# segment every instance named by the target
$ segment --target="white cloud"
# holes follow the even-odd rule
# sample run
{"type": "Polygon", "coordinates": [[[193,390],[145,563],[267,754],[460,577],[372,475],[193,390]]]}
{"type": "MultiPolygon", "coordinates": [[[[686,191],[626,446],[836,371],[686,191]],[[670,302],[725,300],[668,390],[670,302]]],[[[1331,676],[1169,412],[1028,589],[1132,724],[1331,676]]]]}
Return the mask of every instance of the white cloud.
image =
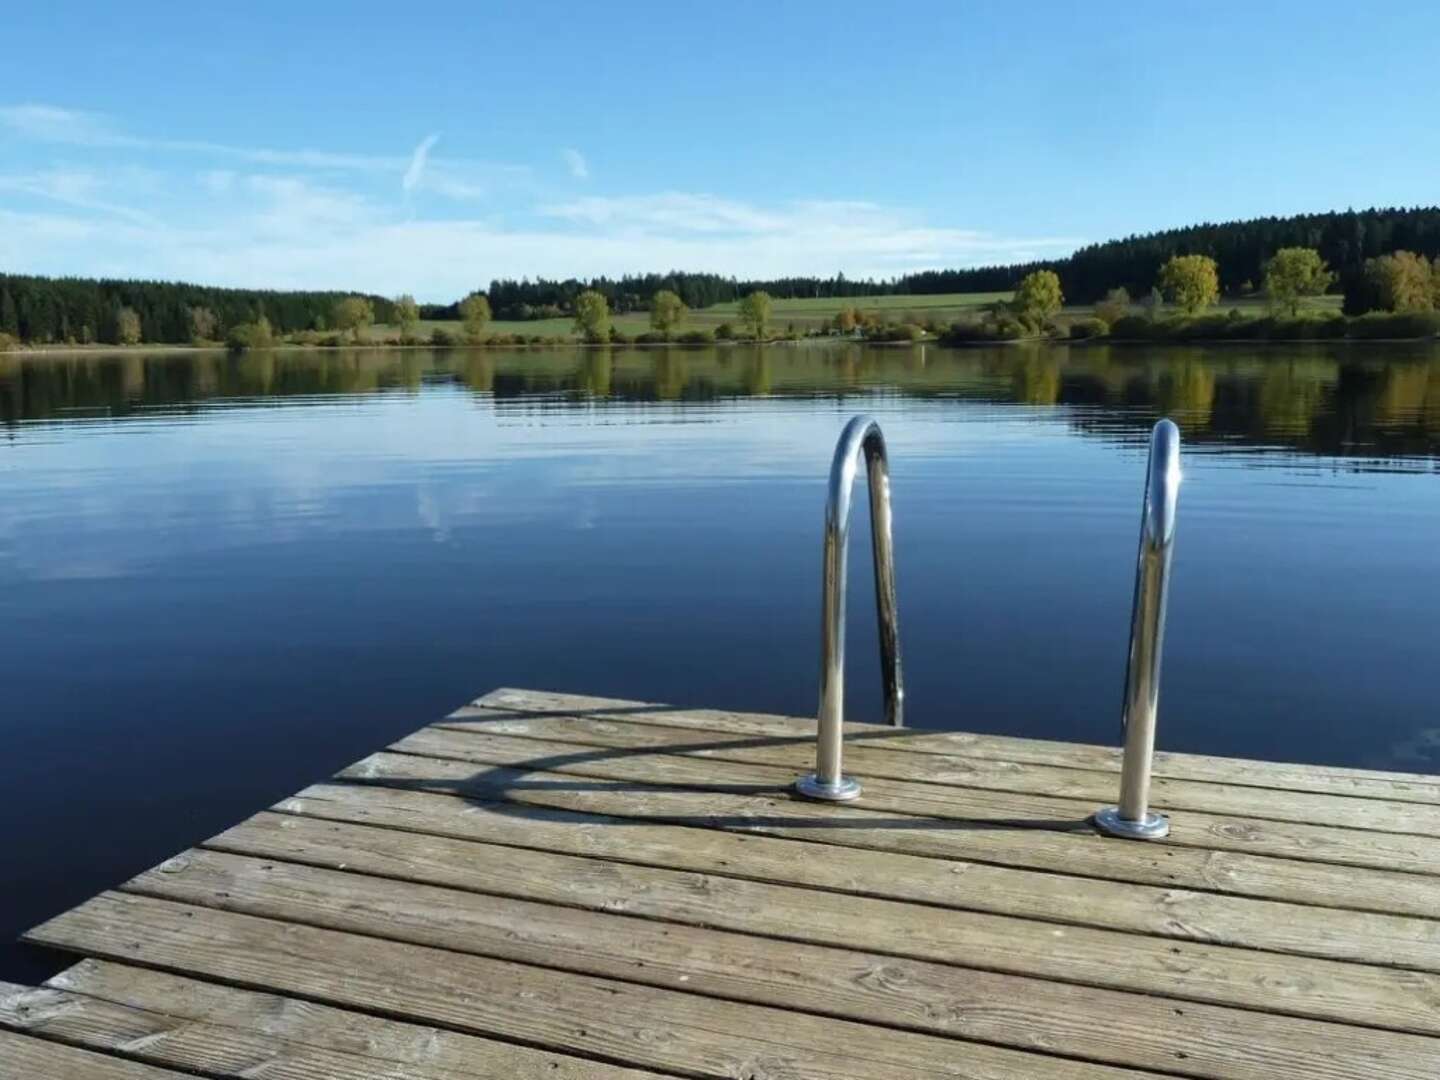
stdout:
{"type": "Polygon", "coordinates": [[[155,218],[147,212],[107,200],[105,193],[110,184],[109,177],[87,170],[65,169],[58,168],[24,173],[0,174],[0,194],[9,193],[53,202],[79,209],[140,222],[155,222],[155,218]]]}
{"type": "Polygon", "coordinates": [[[584,180],[589,178],[590,174],[588,162],[581,152],[572,148],[565,148],[561,150],[561,155],[573,178],[584,180]]]}
{"type": "Polygon", "coordinates": [[[245,177],[245,193],[252,198],[248,205],[232,207],[242,231],[247,225],[257,234],[284,239],[323,234],[328,231],[355,229],[379,220],[380,210],[363,197],[347,190],[323,185],[296,176],[260,174],[245,177]]]}
{"type": "Polygon", "coordinates": [[[220,195],[230,192],[235,186],[237,175],[234,171],[225,169],[216,169],[203,172],[200,176],[201,183],[211,194],[220,195]]]}
{"type": "MultiPolygon", "coordinates": [[[[719,255],[730,247],[770,253],[771,258],[801,265],[822,256],[821,269],[784,271],[798,273],[832,273],[836,267],[862,274],[885,276],[909,270],[995,261],[1018,261],[1070,251],[1081,242],[1075,237],[1007,237],[974,230],[930,226],[915,214],[865,201],[800,201],[777,207],[765,207],[704,193],[666,193],[618,197],[587,197],[537,208],[540,214],[616,237],[692,243],[703,238],[703,245],[719,255]]],[[[731,272],[746,275],[752,272],[739,268],[731,272]]]]}
{"type": "MultiPolygon", "coordinates": [[[[581,277],[679,267],[749,277],[817,274],[884,277],[919,269],[1015,261],[1071,251],[1077,238],[1002,235],[938,224],[911,210],[864,201],[816,200],[761,204],[707,192],[664,191],[536,202],[534,176],[528,168],[436,158],[437,135],[428,135],[405,157],[335,154],[321,150],[277,150],[133,138],[91,114],[40,105],[0,107],[0,128],[30,140],[86,150],[86,164],[0,173],[0,265],[35,273],[151,277],[243,286],[349,288],[449,301],[491,276],[581,277]],[[224,159],[160,171],[147,155],[147,169],[128,165],[129,151],[198,151],[224,159]],[[457,204],[416,220],[408,197],[422,190],[457,204]],[[484,215],[458,205],[485,198],[484,215]]],[[[589,174],[582,154],[566,149],[565,158],[578,178],[589,174]]]]}
{"type": "Polygon", "coordinates": [[[433,133],[424,138],[416,147],[411,156],[410,162],[402,179],[402,190],[408,193],[413,191],[420,183],[424,175],[430,152],[439,140],[439,133],[433,133]]]}
{"type": "Polygon", "coordinates": [[[751,277],[815,274],[883,277],[920,269],[1011,261],[1037,254],[1058,255],[1076,246],[1074,239],[999,236],[914,223],[896,229],[880,207],[860,216],[820,205],[772,210],[745,208],[752,227],[723,230],[618,222],[599,227],[587,222],[518,224],[501,219],[402,220],[399,214],[345,191],[278,177],[247,179],[225,212],[189,225],[68,220],[0,211],[0,256],[15,265],[17,254],[26,253],[26,270],[41,273],[115,273],[243,286],[347,288],[391,294],[409,292],[424,300],[449,301],[489,276],[588,276],[675,267],[751,277]]]}
{"type": "Polygon", "coordinates": [[[544,215],[601,228],[677,229],[685,232],[768,231],[781,227],[783,220],[773,214],[744,203],[705,194],[668,192],[659,194],[617,197],[584,197],[563,203],[540,206],[539,212],[544,215]]]}
{"type": "MultiPolygon", "coordinates": [[[[407,156],[346,153],[311,148],[289,149],[238,146],[202,140],[159,139],[135,136],[120,130],[103,115],[41,104],[0,106],[0,128],[26,140],[90,151],[132,151],[151,154],[178,153],[224,159],[233,162],[267,167],[329,172],[348,172],[363,176],[398,176],[403,195],[423,190],[454,200],[471,201],[489,197],[497,190],[532,186],[532,171],[528,166],[472,160],[443,160],[432,156],[439,134],[428,135],[407,156]]],[[[202,174],[201,184],[212,191],[225,185],[225,177],[234,175],[230,169],[216,168],[202,174]]]]}
{"type": "Polygon", "coordinates": [[[18,134],[33,139],[77,145],[104,146],[128,145],[130,141],[109,131],[96,115],[42,104],[22,104],[9,106],[0,106],[0,124],[18,134]]]}
{"type": "Polygon", "coordinates": [[[260,147],[241,147],[201,140],[154,139],[130,135],[116,129],[102,115],[46,105],[25,104],[0,107],[0,125],[23,137],[40,141],[93,149],[126,149],[186,152],[228,157],[253,163],[308,168],[370,171],[383,170],[397,171],[406,167],[407,158],[339,153],[308,149],[284,150],[260,147]]]}

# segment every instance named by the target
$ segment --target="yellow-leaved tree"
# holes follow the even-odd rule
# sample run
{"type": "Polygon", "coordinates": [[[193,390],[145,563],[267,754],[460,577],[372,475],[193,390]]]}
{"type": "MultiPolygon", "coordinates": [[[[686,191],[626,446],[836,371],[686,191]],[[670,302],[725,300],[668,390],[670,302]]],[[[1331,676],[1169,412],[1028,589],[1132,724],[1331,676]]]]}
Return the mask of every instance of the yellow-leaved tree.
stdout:
{"type": "Polygon", "coordinates": [[[772,309],[772,299],[768,293],[762,290],[757,290],[748,294],[739,301],[738,314],[754,339],[764,339],[772,309]]]}
{"type": "Polygon", "coordinates": [[[688,312],[688,308],[680,296],[672,290],[663,289],[656,292],[651,301],[650,322],[652,329],[667,336],[682,323],[688,312]]]}
{"type": "Polygon", "coordinates": [[[1033,329],[1038,330],[1046,321],[1060,310],[1063,304],[1063,295],[1058,275],[1049,270],[1039,270],[1029,274],[1020,282],[1011,305],[1016,314],[1033,329]]]}
{"type": "Polygon", "coordinates": [[[1159,283],[1167,298],[1191,315],[1213,305],[1219,297],[1219,280],[1217,262],[1209,256],[1197,255],[1172,256],[1161,269],[1159,283]]]}
{"type": "Polygon", "coordinates": [[[600,292],[593,290],[586,290],[578,295],[574,302],[574,328],[589,342],[604,342],[610,339],[610,313],[606,297],[600,292]]]}
{"type": "Polygon", "coordinates": [[[462,320],[464,336],[468,342],[475,343],[483,339],[486,328],[491,320],[491,308],[487,296],[475,291],[459,303],[459,312],[462,320]]]}
{"type": "Polygon", "coordinates": [[[1316,249],[1311,248],[1289,247],[1279,249],[1263,265],[1263,287],[1266,297],[1273,306],[1287,311],[1291,315],[1297,315],[1303,297],[1322,295],[1335,278],[1316,249]]]}

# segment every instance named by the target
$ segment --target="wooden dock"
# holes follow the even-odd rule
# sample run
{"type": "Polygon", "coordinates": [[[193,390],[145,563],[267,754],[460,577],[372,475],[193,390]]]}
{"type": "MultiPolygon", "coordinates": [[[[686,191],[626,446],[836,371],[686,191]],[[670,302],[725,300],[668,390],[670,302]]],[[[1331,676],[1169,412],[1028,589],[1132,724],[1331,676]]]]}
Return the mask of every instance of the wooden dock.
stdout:
{"type": "Polygon", "coordinates": [[[1098,837],[1086,818],[1116,795],[1118,756],[1111,748],[859,725],[847,727],[847,768],[866,783],[858,804],[815,804],[792,797],[788,785],[813,759],[814,721],[502,689],[32,931],[27,940],[78,954],[79,962],[38,989],[0,984],[0,1078],[126,1080],[186,1076],[305,1080],[711,1077],[750,1080],[956,1078],[1224,1077],[1251,1080],[1440,1078],[1440,777],[1157,754],[1153,801],[1174,819],[1170,838],[1150,843],[1098,837]]]}

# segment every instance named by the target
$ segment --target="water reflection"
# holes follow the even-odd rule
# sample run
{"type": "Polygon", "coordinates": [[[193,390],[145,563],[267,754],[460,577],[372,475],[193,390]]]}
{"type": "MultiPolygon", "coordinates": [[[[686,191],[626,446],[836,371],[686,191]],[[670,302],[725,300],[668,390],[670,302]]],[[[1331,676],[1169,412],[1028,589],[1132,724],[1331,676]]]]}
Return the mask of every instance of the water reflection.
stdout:
{"type": "Polygon", "coordinates": [[[289,399],[323,401],[327,397],[419,388],[426,381],[458,383],[497,402],[548,395],[556,406],[605,400],[686,403],[759,396],[829,396],[882,387],[913,399],[938,397],[1069,410],[1077,430],[1132,438],[1156,415],[1171,415],[1181,423],[1188,441],[1272,447],[1353,459],[1352,467],[1393,467],[1397,459],[1433,459],[1440,448],[1440,350],[1433,346],[1291,346],[1148,349],[1116,347],[945,350],[934,347],[874,348],[857,345],[810,345],[792,348],[628,349],[518,351],[424,350],[279,352],[232,356],[219,353],[0,358],[0,420],[13,438],[20,423],[81,415],[128,417],[149,409],[200,410],[209,399],[289,399]]]}
{"type": "MultiPolygon", "coordinates": [[[[829,455],[846,416],[872,410],[884,424],[894,466],[898,586],[905,623],[908,723],[1047,738],[1113,742],[1125,661],[1145,434],[1155,414],[1170,413],[1184,426],[1188,456],[1169,625],[1160,741],[1169,750],[1440,772],[1434,705],[1435,536],[1440,535],[1440,349],[1413,347],[991,349],[737,346],[713,350],[341,351],[0,358],[0,684],[16,707],[0,711],[0,775],[11,878],[0,911],[0,942],[401,736],[485,688],[514,685],[799,715],[815,709],[820,525],[829,455]]],[[[867,587],[852,592],[849,710],[875,719],[880,678],[867,587]]],[[[858,536],[851,549],[856,583],[868,578],[869,545],[858,536]]]]}

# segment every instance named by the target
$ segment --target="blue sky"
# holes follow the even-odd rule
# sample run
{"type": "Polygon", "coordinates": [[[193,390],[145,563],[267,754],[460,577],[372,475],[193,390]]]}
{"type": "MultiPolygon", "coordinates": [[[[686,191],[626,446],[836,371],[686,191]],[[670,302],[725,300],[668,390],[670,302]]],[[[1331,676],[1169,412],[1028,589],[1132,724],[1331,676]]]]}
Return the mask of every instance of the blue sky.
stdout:
{"type": "Polygon", "coordinates": [[[1374,205],[1440,203],[1440,124],[1435,123],[1440,6],[1432,3],[1099,5],[907,4],[554,5],[253,3],[200,8],[135,0],[128,4],[16,3],[4,15],[4,78],[0,80],[0,270],[179,278],[234,285],[356,288],[446,301],[497,276],[578,276],[679,267],[753,276],[799,273],[878,275],[1062,254],[1081,243],[1202,220],[1374,205]]]}

